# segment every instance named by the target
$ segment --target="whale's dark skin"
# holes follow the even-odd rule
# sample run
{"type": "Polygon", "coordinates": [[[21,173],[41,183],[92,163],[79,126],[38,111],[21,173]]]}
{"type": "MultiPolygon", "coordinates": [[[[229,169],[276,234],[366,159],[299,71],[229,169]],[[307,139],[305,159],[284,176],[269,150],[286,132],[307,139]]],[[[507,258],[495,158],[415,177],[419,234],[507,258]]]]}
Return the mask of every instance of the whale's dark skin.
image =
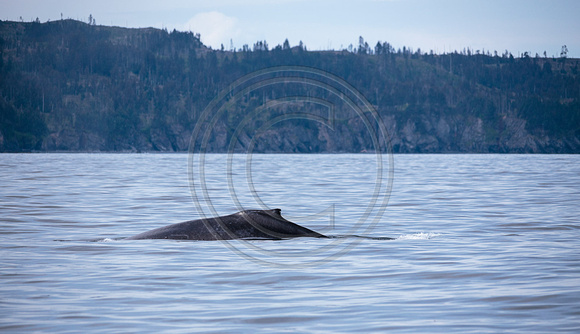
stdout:
{"type": "Polygon", "coordinates": [[[280,208],[270,210],[251,210],[241,211],[231,215],[188,221],[170,225],[151,230],[128,238],[125,240],[156,239],[197,240],[220,240],[243,239],[267,239],[276,240],[299,237],[308,237],[327,238],[326,236],[298,225],[287,220],[282,217],[280,208]]]}

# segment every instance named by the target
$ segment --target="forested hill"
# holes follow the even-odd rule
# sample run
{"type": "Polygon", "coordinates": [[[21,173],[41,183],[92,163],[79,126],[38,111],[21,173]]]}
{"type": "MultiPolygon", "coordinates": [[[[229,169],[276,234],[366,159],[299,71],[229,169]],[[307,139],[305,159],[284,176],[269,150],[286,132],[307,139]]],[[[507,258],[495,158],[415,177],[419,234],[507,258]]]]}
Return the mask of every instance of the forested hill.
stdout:
{"type": "MultiPolygon", "coordinates": [[[[376,109],[388,130],[394,152],[539,152],[580,153],[580,79],[578,73],[579,59],[568,59],[564,53],[556,58],[526,54],[514,58],[508,51],[498,53],[478,50],[466,50],[440,55],[404,47],[396,50],[387,42],[370,45],[361,38],[356,47],[338,51],[309,51],[301,44],[292,48],[288,42],[272,47],[264,41],[235,50],[213,50],[205,47],[194,33],[152,29],[134,29],[90,25],[70,19],[52,22],[0,22],[0,151],[187,151],[192,132],[203,110],[218,93],[237,79],[254,71],[280,65],[307,66],[323,70],[343,79],[362,93],[376,109]]],[[[317,122],[291,121],[273,124],[251,148],[257,152],[358,152],[372,149],[364,125],[354,119],[342,119],[332,130],[317,122]]],[[[224,152],[236,130],[236,117],[229,114],[215,120],[216,130],[207,138],[207,150],[215,152],[224,152]]],[[[250,98],[246,106],[258,105],[276,97],[276,91],[250,98]]],[[[259,128],[264,120],[257,120],[252,128],[259,128]]],[[[242,140],[238,145],[250,145],[242,140]]]]}

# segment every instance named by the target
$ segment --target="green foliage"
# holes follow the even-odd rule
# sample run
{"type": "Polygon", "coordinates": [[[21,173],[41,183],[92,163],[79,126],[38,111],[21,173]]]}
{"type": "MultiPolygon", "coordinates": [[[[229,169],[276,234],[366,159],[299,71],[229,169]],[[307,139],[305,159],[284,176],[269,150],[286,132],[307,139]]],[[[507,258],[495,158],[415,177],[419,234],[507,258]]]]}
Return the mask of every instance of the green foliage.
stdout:
{"type": "Polygon", "coordinates": [[[573,134],[577,136],[580,134],[580,104],[578,100],[566,103],[550,100],[545,101],[537,97],[530,97],[522,104],[521,113],[529,123],[530,127],[536,131],[543,132],[558,136],[563,136],[569,134],[573,134]]]}
{"type": "Polygon", "coordinates": [[[0,104],[0,133],[3,137],[5,151],[25,151],[38,150],[41,148],[42,140],[47,133],[47,129],[43,115],[37,111],[27,112],[17,110],[5,101],[1,99],[0,104]]]}
{"type": "MultiPolygon", "coordinates": [[[[194,33],[151,29],[130,29],[100,26],[69,20],[45,23],[0,22],[0,151],[77,149],[84,150],[138,150],[160,148],[154,141],[162,141],[164,149],[187,150],[187,140],[181,139],[195,124],[205,107],[220,91],[245,74],[273,66],[290,65],[309,66],[327,71],[345,80],[361,92],[386,119],[393,115],[399,124],[410,122],[421,132],[433,133],[434,124],[426,120],[434,117],[459,120],[482,119],[486,136],[495,140],[504,132],[503,121],[507,116],[525,119],[527,131],[538,136],[556,136],[560,138],[578,138],[580,134],[580,80],[578,76],[578,60],[524,57],[515,58],[507,52],[500,56],[467,51],[438,55],[404,47],[398,50],[386,42],[378,42],[374,48],[361,37],[353,50],[308,52],[303,44],[292,48],[288,41],[272,48],[265,40],[233,51],[212,50],[205,47],[194,33]],[[101,142],[89,141],[70,145],[48,140],[49,135],[59,136],[63,132],[71,133],[72,138],[102,138],[101,142]]],[[[223,114],[219,122],[228,126],[227,132],[231,135],[244,112],[280,95],[278,89],[297,96],[307,93],[292,85],[287,85],[262,96],[251,96],[237,112],[223,114]]],[[[318,129],[310,123],[296,120],[274,127],[281,133],[301,133],[308,138],[308,145],[302,143],[298,151],[324,150],[317,140],[318,129]]],[[[259,129],[264,120],[258,117],[248,128],[259,129]]],[[[216,136],[214,150],[220,150],[216,136]]],[[[284,149],[288,143],[281,143],[278,149],[284,149]]]]}

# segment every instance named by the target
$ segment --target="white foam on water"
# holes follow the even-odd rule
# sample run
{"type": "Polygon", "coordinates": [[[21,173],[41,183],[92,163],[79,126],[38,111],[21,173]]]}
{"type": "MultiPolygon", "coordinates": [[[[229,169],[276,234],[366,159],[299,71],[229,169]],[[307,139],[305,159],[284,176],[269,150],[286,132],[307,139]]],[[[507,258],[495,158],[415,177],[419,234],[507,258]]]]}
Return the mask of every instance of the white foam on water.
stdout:
{"type": "Polygon", "coordinates": [[[431,239],[437,237],[441,235],[440,233],[426,232],[428,233],[422,232],[419,233],[402,235],[395,239],[400,240],[424,240],[431,239]]]}
{"type": "Polygon", "coordinates": [[[100,242],[111,242],[115,241],[114,239],[110,238],[105,238],[97,241],[100,242]]]}

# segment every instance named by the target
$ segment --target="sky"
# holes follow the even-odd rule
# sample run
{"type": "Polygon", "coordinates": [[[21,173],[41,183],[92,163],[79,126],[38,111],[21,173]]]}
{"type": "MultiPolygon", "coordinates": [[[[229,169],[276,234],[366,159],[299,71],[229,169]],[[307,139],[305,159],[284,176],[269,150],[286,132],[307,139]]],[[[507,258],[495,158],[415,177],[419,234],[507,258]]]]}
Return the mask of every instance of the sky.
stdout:
{"type": "Polygon", "coordinates": [[[152,27],[199,33],[203,43],[214,48],[241,48],[245,43],[252,47],[256,41],[265,40],[271,48],[284,42],[287,37],[292,47],[302,41],[308,50],[338,50],[347,48],[351,44],[356,48],[360,35],[373,47],[379,41],[388,42],[397,49],[404,46],[424,52],[444,53],[469,48],[474,51],[478,50],[502,53],[506,50],[516,56],[526,53],[560,57],[563,45],[567,45],[568,57],[580,58],[580,0],[360,0],[356,1],[326,0],[163,0],[0,0],[0,20],[29,21],[39,18],[41,22],[70,18],[87,22],[90,14],[98,25],[110,25],[135,28],[152,27]]]}

